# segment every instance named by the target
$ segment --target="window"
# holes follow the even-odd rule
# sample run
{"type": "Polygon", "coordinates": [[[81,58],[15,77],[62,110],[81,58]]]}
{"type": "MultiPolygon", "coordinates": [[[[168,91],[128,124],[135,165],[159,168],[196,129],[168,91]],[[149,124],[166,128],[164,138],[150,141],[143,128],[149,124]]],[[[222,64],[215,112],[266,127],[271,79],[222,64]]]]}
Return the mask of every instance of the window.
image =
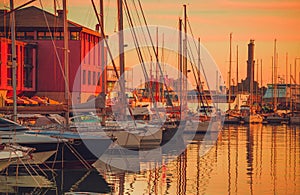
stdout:
{"type": "Polygon", "coordinates": [[[96,85],[96,72],[93,72],[93,85],[96,85]]]}
{"type": "Polygon", "coordinates": [[[28,40],[33,40],[34,38],[34,32],[25,32],[25,39],[28,40]]]}
{"type": "Polygon", "coordinates": [[[50,40],[51,38],[51,32],[38,32],[38,36],[37,39],[40,40],[50,40]]]}
{"type": "Polygon", "coordinates": [[[7,46],[7,59],[8,63],[12,63],[12,46],[13,45],[9,44],[7,46]]]}
{"type": "Polygon", "coordinates": [[[16,39],[21,39],[21,40],[25,39],[25,32],[17,32],[16,35],[16,39]]]}
{"type": "Polygon", "coordinates": [[[34,38],[34,32],[17,32],[16,35],[16,39],[23,40],[33,40],[34,38]]]}
{"type": "Polygon", "coordinates": [[[7,84],[8,86],[12,86],[12,66],[7,66],[7,84]]]}
{"type": "Polygon", "coordinates": [[[88,85],[91,85],[91,71],[88,71],[88,85]]]}
{"type": "Polygon", "coordinates": [[[79,32],[70,32],[70,40],[80,40],[79,36],[79,32]]]}
{"type": "Polygon", "coordinates": [[[82,75],[83,79],[83,85],[87,84],[86,83],[86,70],[83,70],[83,77],[82,75]]]}
{"type": "Polygon", "coordinates": [[[100,72],[98,72],[97,77],[97,85],[100,86],[100,72]]]}
{"type": "Polygon", "coordinates": [[[63,40],[62,32],[53,32],[53,35],[54,39],[59,40],[63,40]]]}

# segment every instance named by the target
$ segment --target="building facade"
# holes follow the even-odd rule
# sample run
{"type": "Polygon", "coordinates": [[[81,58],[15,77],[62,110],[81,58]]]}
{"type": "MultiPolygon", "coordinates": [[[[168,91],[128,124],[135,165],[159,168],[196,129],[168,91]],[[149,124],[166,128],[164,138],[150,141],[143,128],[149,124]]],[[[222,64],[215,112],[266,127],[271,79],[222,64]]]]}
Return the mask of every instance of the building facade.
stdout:
{"type": "MultiPolygon", "coordinates": [[[[33,95],[44,96],[63,102],[65,89],[64,60],[63,12],[59,9],[57,14],[50,13],[36,7],[32,6],[15,11],[16,29],[16,39],[25,43],[31,47],[35,46],[36,50],[29,51],[36,57],[28,58],[28,61],[35,61],[32,65],[32,70],[36,70],[36,80],[32,84],[34,91],[33,95]]],[[[79,103],[87,101],[92,96],[96,96],[102,92],[106,93],[106,68],[105,70],[106,58],[105,49],[101,47],[99,43],[102,39],[100,33],[68,20],[69,58],[69,89],[71,93],[73,103],[79,103]],[[104,58],[100,58],[102,51],[104,58]]],[[[10,38],[9,27],[9,14],[0,19],[0,37],[10,38]]],[[[24,77],[30,75],[30,73],[24,72],[24,77]]]]}

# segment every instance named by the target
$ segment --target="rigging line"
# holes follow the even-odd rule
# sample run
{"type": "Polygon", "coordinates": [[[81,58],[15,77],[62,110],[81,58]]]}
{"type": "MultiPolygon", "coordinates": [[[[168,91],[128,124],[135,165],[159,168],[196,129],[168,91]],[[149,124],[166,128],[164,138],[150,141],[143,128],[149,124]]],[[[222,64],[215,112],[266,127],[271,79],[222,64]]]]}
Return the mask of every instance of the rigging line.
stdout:
{"type": "Polygon", "coordinates": [[[144,62],[140,49],[134,29],[130,14],[127,6],[127,2],[125,1],[123,2],[126,8],[125,12],[126,14],[127,19],[130,27],[131,27],[130,29],[134,43],[140,63],[142,64],[142,68],[144,76],[146,79],[147,80],[149,79],[144,63],[144,62]]]}
{"type": "MultiPolygon", "coordinates": [[[[210,88],[209,83],[208,85],[208,80],[203,66],[201,58],[199,58],[200,62],[200,66],[202,70],[204,78],[205,78],[205,80],[207,83],[208,90],[211,91],[210,88]]],[[[194,36],[189,20],[187,18],[187,24],[188,22],[189,29],[193,38],[193,42],[196,49],[197,47],[196,42],[194,36]]],[[[208,106],[207,98],[206,101],[206,102],[208,106]]],[[[214,106],[216,106],[215,103],[214,104],[213,102],[214,106]]],[[[189,45],[189,42],[188,43],[189,45]]]]}
{"type": "MultiPolygon", "coordinates": [[[[196,64],[194,56],[192,50],[191,45],[189,41],[187,41],[188,49],[189,47],[188,55],[190,59],[190,62],[192,59],[193,63],[193,64],[191,63],[191,64],[193,71],[195,79],[197,86],[197,90],[199,94],[200,98],[200,100],[203,106],[204,106],[203,98],[201,94],[200,85],[202,89],[201,81],[200,72],[199,73],[198,78],[199,76],[200,83],[199,83],[195,73],[194,70],[195,66],[194,68],[195,65],[194,64],[196,64]]],[[[205,115],[208,116],[208,114],[205,108],[205,115]]],[[[208,105],[209,105],[207,100],[205,97],[206,103],[208,105]]],[[[202,91],[203,93],[203,90],[202,91]]]]}
{"type": "MultiPolygon", "coordinates": [[[[152,55],[150,49],[148,46],[148,43],[144,29],[145,28],[141,28],[143,36],[145,43],[146,47],[147,45],[146,49],[147,49],[149,53],[149,56],[151,59],[152,55]]],[[[140,15],[137,8],[135,1],[133,0],[132,2],[136,11],[136,14],[138,18],[139,24],[141,26],[143,26],[140,15]]]]}
{"type": "MultiPolygon", "coordinates": [[[[154,51],[156,51],[155,47],[154,46],[152,38],[148,27],[146,19],[144,13],[143,9],[141,5],[140,0],[138,0],[139,5],[143,18],[144,22],[146,26],[147,32],[150,39],[151,45],[154,53],[155,53],[156,63],[158,64],[159,70],[161,75],[163,76],[162,68],[161,68],[158,57],[157,53],[154,51]]],[[[170,98],[170,94],[168,88],[168,86],[166,84],[165,79],[163,79],[164,85],[166,89],[167,101],[169,103],[170,103],[172,108],[174,107],[172,102],[170,98]]]]}
{"type": "MultiPolygon", "coordinates": [[[[200,84],[198,82],[197,77],[195,71],[195,67],[191,61],[190,62],[192,69],[193,74],[196,82],[197,88],[198,94],[199,92],[200,101],[204,107],[204,105],[203,98],[201,94],[200,88],[200,84]]],[[[206,117],[207,115],[208,117],[208,114],[206,110],[207,109],[204,109],[206,117]]],[[[189,51],[188,54],[191,59],[190,53],[189,51]]],[[[197,98],[198,100],[198,97],[197,98]]]]}
{"type": "MultiPolygon", "coordinates": [[[[188,26],[190,31],[193,38],[194,47],[197,48],[196,42],[194,38],[195,37],[192,30],[191,25],[188,19],[187,20],[188,26]]],[[[201,58],[199,58],[201,67],[202,69],[202,71],[206,81],[207,83],[207,79],[202,63],[201,58]]],[[[207,85],[208,87],[209,89],[209,85],[207,85]]]]}
{"type": "MultiPolygon", "coordinates": [[[[66,76],[64,70],[62,66],[61,60],[60,60],[56,46],[53,38],[53,33],[52,35],[48,20],[46,16],[42,2],[42,0],[39,0],[40,4],[41,7],[43,11],[43,15],[47,26],[48,32],[50,32],[50,37],[54,50],[57,60],[59,64],[60,69],[63,76],[63,78],[66,84],[66,76]]],[[[69,83],[67,83],[67,87],[68,85],[67,89],[69,89],[69,83]]]]}
{"type": "MultiPolygon", "coordinates": [[[[146,69],[144,61],[137,38],[136,34],[132,21],[130,13],[128,8],[127,1],[128,0],[124,0],[124,3],[126,8],[125,12],[126,12],[127,19],[130,24],[131,28],[130,29],[132,32],[132,34],[134,41],[136,49],[137,52],[140,60],[146,81],[149,81],[149,77],[146,69]]],[[[155,106],[154,107],[156,112],[155,113],[160,122],[162,122],[162,121],[158,113],[157,107],[156,105],[156,101],[154,101],[154,98],[152,89],[149,90],[152,102],[155,106]]],[[[151,80],[150,82],[152,82],[151,80]]]]}
{"type": "MultiPolygon", "coordinates": [[[[103,34],[103,39],[107,49],[107,51],[111,60],[111,62],[113,66],[113,68],[115,72],[117,79],[120,80],[120,77],[118,72],[117,69],[116,65],[114,61],[112,53],[109,46],[108,42],[106,38],[103,25],[100,20],[99,15],[96,14],[96,16],[98,22],[100,27],[101,33],[102,36],[103,34]]],[[[132,115],[132,110],[130,109],[129,104],[125,103],[127,104],[127,108],[130,114],[130,115],[133,119],[134,121],[133,113],[132,115]]],[[[96,13],[97,13],[97,10],[95,6],[94,0],[91,0],[92,5],[95,12],[96,13]]],[[[120,87],[121,93],[124,94],[125,94],[125,88],[124,90],[123,85],[119,85],[120,87]]]]}
{"type": "Polygon", "coordinates": [[[40,188],[41,188],[40,184],[39,183],[34,176],[30,171],[19,155],[17,155],[19,160],[22,164],[29,174],[40,188]]]}
{"type": "Polygon", "coordinates": [[[90,169],[92,168],[92,166],[88,164],[88,163],[78,152],[70,143],[66,142],[65,144],[77,159],[83,164],[85,168],[90,169]]]}

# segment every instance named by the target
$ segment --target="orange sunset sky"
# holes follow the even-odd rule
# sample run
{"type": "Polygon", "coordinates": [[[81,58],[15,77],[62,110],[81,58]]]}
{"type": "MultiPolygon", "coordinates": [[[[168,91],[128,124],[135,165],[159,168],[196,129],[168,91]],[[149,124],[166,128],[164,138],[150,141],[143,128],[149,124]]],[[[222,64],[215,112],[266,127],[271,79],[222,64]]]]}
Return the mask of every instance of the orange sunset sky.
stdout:
{"type": "MultiPolygon", "coordinates": [[[[300,0],[289,0],[285,1],[279,0],[184,0],[141,0],[148,23],[152,25],[160,25],[177,28],[178,24],[178,18],[183,16],[183,11],[182,5],[187,3],[188,17],[192,26],[194,35],[201,38],[201,42],[209,51],[219,67],[226,81],[229,63],[229,33],[233,32],[232,53],[233,62],[232,69],[233,79],[236,79],[236,47],[238,44],[239,50],[239,80],[245,78],[246,74],[247,48],[250,39],[255,39],[255,58],[263,61],[263,84],[271,83],[271,65],[275,38],[277,39],[278,65],[278,74],[285,79],[286,71],[285,67],[286,61],[286,53],[288,53],[288,64],[292,64],[293,75],[294,74],[295,58],[300,56],[300,0]]],[[[83,25],[94,29],[96,22],[96,18],[94,14],[90,0],[68,0],[69,19],[83,25]]],[[[107,35],[112,34],[117,28],[117,21],[116,0],[104,0],[105,8],[105,27],[107,35]]],[[[40,1],[47,11],[53,12],[53,1],[47,0],[42,0],[34,3],[34,5],[41,7],[40,1]]],[[[297,60],[297,82],[299,77],[300,64],[300,60],[297,60]]],[[[14,2],[18,5],[26,1],[17,0],[14,2]]],[[[9,0],[5,0],[1,2],[5,5],[9,5],[9,0]]],[[[62,2],[59,0],[58,8],[62,8],[62,2]]],[[[125,18],[124,27],[129,26],[125,18]]],[[[95,0],[96,4],[100,4],[98,0],[95,0]]]]}

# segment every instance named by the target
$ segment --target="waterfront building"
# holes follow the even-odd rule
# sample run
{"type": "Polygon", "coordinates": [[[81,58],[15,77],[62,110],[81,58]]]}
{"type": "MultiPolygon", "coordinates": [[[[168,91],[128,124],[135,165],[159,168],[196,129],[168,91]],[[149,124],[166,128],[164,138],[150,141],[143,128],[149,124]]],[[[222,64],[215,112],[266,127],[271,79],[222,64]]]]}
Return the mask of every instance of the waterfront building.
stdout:
{"type": "MultiPolygon", "coordinates": [[[[32,75],[32,82],[27,83],[33,90],[27,96],[37,95],[40,96],[46,96],[62,102],[64,98],[65,85],[64,80],[64,64],[63,55],[64,51],[63,40],[63,11],[59,9],[57,14],[53,14],[36,7],[32,6],[17,10],[15,11],[16,27],[16,39],[25,43],[28,47],[35,48],[31,57],[27,59],[32,61],[29,73],[25,71],[20,72],[20,77],[24,78],[32,75]]],[[[100,53],[102,50],[99,43],[102,39],[102,35],[98,32],[71,21],[68,21],[69,55],[69,88],[72,95],[72,99],[74,103],[78,103],[87,101],[92,96],[98,95],[101,91],[106,92],[106,87],[102,87],[103,83],[106,85],[106,71],[105,67],[106,59],[105,48],[103,48],[104,56],[104,60],[100,59],[100,53]]],[[[9,14],[6,14],[0,18],[0,37],[10,38],[10,25],[9,14]]],[[[1,73],[1,80],[4,80],[7,76],[1,73]]],[[[24,58],[24,70],[26,70],[26,58],[24,58]]],[[[2,14],[8,11],[2,10],[2,14]]]]}
{"type": "Polygon", "coordinates": [[[267,90],[263,97],[263,101],[265,105],[266,104],[273,105],[276,97],[277,101],[275,101],[279,104],[277,105],[278,109],[292,109],[290,110],[296,109],[300,109],[300,98],[299,85],[291,84],[276,84],[276,88],[274,84],[270,84],[266,85],[268,86],[267,90]]]}

